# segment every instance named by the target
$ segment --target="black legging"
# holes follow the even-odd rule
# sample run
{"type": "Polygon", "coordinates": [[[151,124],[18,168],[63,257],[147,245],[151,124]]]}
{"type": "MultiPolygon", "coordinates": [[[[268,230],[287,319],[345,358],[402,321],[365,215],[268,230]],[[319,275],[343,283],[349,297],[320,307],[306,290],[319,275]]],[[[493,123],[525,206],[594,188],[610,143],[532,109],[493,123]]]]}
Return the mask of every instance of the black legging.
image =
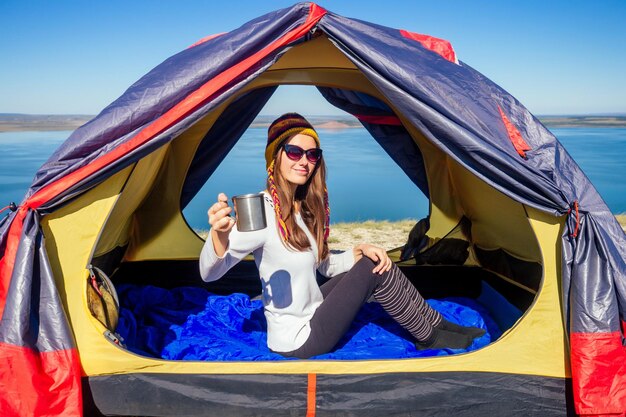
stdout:
{"type": "Polygon", "coordinates": [[[304,359],[331,351],[348,329],[362,306],[373,295],[386,311],[418,340],[425,340],[432,334],[433,326],[441,322],[441,316],[430,307],[395,264],[389,271],[380,275],[372,272],[375,266],[369,258],[363,257],[346,273],[336,276],[321,286],[321,291],[324,297],[322,304],[317,309],[310,321],[311,332],[305,343],[294,352],[279,352],[284,356],[304,359]]]}

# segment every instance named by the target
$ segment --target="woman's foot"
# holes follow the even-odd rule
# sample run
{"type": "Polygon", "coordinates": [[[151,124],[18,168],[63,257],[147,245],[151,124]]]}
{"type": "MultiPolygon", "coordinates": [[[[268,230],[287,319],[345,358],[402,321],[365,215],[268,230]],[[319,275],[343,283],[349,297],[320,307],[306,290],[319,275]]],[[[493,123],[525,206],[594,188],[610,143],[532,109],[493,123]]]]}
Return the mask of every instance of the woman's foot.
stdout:
{"type": "Polygon", "coordinates": [[[431,335],[428,339],[421,341],[416,341],[415,346],[417,350],[438,349],[466,349],[472,344],[472,338],[468,335],[435,328],[434,327],[431,335]]]}
{"type": "Polygon", "coordinates": [[[486,332],[484,329],[476,327],[464,327],[446,320],[447,319],[442,318],[442,321],[434,328],[451,332],[460,333],[468,336],[473,339],[483,336],[486,332]]]}

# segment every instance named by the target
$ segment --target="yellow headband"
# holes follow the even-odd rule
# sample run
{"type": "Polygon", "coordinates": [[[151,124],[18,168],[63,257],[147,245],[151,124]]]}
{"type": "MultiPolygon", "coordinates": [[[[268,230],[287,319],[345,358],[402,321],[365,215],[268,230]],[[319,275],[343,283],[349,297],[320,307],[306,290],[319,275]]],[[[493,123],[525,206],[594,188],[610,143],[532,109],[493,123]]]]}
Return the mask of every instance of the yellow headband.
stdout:
{"type": "Polygon", "coordinates": [[[319,138],[316,132],[313,128],[303,127],[293,127],[282,132],[268,143],[265,152],[266,165],[266,169],[269,167],[275,156],[277,152],[278,147],[286,140],[298,134],[303,134],[312,137],[315,141],[318,147],[321,147],[320,143],[319,138]]]}

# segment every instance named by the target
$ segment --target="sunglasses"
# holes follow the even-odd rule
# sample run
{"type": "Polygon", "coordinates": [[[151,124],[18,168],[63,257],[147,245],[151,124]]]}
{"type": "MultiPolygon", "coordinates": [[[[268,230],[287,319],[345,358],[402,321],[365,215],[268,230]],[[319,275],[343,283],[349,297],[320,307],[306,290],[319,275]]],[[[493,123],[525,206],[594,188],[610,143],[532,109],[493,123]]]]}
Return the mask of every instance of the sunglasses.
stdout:
{"type": "Polygon", "coordinates": [[[306,150],[306,151],[300,147],[295,145],[285,144],[284,143],[283,148],[287,157],[294,161],[299,161],[305,154],[307,160],[312,163],[317,163],[321,159],[322,155],[322,149],[318,148],[314,148],[306,150]]]}

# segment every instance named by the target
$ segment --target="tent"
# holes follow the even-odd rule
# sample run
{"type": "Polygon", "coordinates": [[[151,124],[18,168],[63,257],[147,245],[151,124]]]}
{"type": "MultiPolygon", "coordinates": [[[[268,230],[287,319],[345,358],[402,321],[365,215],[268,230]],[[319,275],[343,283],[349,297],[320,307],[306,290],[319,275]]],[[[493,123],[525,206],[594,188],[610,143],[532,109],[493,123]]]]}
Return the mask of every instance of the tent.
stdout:
{"type": "MultiPolygon", "coordinates": [[[[334,15],[314,3],[303,3],[259,17],[228,33],[206,38],[157,66],[87,124],[76,130],[39,170],[22,203],[0,223],[0,358],[1,415],[81,415],[83,407],[114,415],[327,415],[572,415],[620,414],[626,412],[626,357],[621,326],[626,313],[626,237],[594,187],[554,136],[513,97],[456,57],[452,46],[443,40],[334,15]],[[430,238],[442,238],[465,217],[471,221],[471,257],[464,266],[407,265],[440,285],[444,291],[479,291],[484,281],[523,313],[498,340],[477,351],[460,355],[403,360],[250,362],[199,362],[169,361],[135,355],[116,344],[107,328],[90,313],[86,302],[91,263],[108,272],[166,280],[168,271],[192,272],[203,242],[188,226],[180,213],[244,132],[279,84],[312,84],[335,106],[357,117],[385,151],[430,199],[430,238]]],[[[244,262],[228,281],[235,291],[251,266],[244,262]]]]}

